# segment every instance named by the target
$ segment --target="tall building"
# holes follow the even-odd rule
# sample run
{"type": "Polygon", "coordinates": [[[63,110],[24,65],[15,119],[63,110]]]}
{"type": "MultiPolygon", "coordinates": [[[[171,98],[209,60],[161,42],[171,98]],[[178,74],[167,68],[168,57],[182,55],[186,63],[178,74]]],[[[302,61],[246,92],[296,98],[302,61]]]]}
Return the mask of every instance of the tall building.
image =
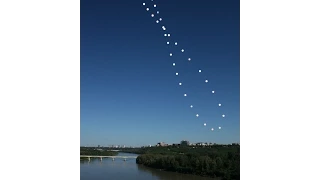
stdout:
{"type": "Polygon", "coordinates": [[[190,142],[189,144],[189,141],[185,140],[182,140],[180,144],[182,146],[189,146],[190,142]]]}

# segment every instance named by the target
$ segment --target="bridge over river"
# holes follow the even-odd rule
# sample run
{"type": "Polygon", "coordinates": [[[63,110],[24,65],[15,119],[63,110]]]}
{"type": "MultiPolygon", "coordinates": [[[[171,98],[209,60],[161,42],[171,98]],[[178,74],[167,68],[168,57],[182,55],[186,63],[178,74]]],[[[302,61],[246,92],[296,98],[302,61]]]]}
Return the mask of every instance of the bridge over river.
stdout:
{"type": "Polygon", "coordinates": [[[100,158],[101,162],[103,158],[112,158],[113,162],[116,158],[120,159],[123,159],[125,161],[128,159],[135,159],[138,157],[136,156],[105,156],[89,155],[80,155],[81,158],[88,158],[89,162],[90,160],[90,158],[100,158]]]}

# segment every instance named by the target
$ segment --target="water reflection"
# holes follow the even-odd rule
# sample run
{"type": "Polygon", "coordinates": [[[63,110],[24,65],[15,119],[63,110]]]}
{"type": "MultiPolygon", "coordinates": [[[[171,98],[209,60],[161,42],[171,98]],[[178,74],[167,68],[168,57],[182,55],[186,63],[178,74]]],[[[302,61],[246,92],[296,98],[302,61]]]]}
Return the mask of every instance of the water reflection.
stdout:
{"type": "MultiPolygon", "coordinates": [[[[113,180],[141,180],[139,179],[146,180],[212,180],[212,178],[208,178],[171,172],[162,171],[155,169],[149,168],[142,165],[137,165],[135,159],[127,159],[127,161],[123,161],[122,159],[116,159],[112,162],[112,158],[104,158],[101,162],[99,158],[91,158],[90,162],[88,159],[80,160],[80,174],[81,180],[106,180],[104,179],[113,180]]],[[[126,154],[120,154],[118,155],[129,156],[126,154]]],[[[129,155],[132,156],[132,154],[129,155]]]]}
{"type": "Polygon", "coordinates": [[[89,164],[91,162],[88,160],[81,159],[80,162],[80,164],[89,164]]]}

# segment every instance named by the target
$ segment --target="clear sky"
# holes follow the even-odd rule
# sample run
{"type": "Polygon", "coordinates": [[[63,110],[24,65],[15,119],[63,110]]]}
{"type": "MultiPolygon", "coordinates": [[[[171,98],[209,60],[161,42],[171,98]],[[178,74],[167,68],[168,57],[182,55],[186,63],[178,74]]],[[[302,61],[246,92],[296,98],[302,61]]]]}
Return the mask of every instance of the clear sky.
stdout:
{"type": "Polygon", "coordinates": [[[177,143],[184,139],[194,142],[208,142],[225,143],[240,142],[240,0],[120,0],[81,0],[81,38],[81,122],[81,145],[121,145],[132,146],[153,145],[161,141],[168,143],[177,143]],[[165,32],[161,27],[165,25],[165,32]],[[169,33],[170,37],[163,35],[169,33]],[[161,17],[162,21],[156,22],[161,17]],[[207,78],[209,83],[204,83],[207,78]],[[178,86],[181,81],[183,86],[178,86]],[[146,11],[147,6],[150,10],[146,11]],[[151,17],[152,12],[155,16],[151,17]],[[174,42],[178,43],[177,47],[174,42]]]}

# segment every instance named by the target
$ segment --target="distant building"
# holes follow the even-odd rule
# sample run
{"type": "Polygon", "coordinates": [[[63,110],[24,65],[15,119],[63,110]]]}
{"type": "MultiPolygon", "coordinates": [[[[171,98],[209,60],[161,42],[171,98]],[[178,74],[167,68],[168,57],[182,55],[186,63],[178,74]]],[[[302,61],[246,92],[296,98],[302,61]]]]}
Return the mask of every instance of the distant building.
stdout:
{"type": "Polygon", "coordinates": [[[163,143],[165,142],[160,142],[156,144],[158,145],[156,146],[165,147],[163,146],[168,146],[168,144],[163,143]]]}
{"type": "Polygon", "coordinates": [[[196,146],[205,146],[207,144],[205,143],[200,142],[196,143],[196,146]]]}
{"type": "Polygon", "coordinates": [[[189,146],[190,142],[186,140],[182,140],[180,143],[181,146],[189,146]]]}

